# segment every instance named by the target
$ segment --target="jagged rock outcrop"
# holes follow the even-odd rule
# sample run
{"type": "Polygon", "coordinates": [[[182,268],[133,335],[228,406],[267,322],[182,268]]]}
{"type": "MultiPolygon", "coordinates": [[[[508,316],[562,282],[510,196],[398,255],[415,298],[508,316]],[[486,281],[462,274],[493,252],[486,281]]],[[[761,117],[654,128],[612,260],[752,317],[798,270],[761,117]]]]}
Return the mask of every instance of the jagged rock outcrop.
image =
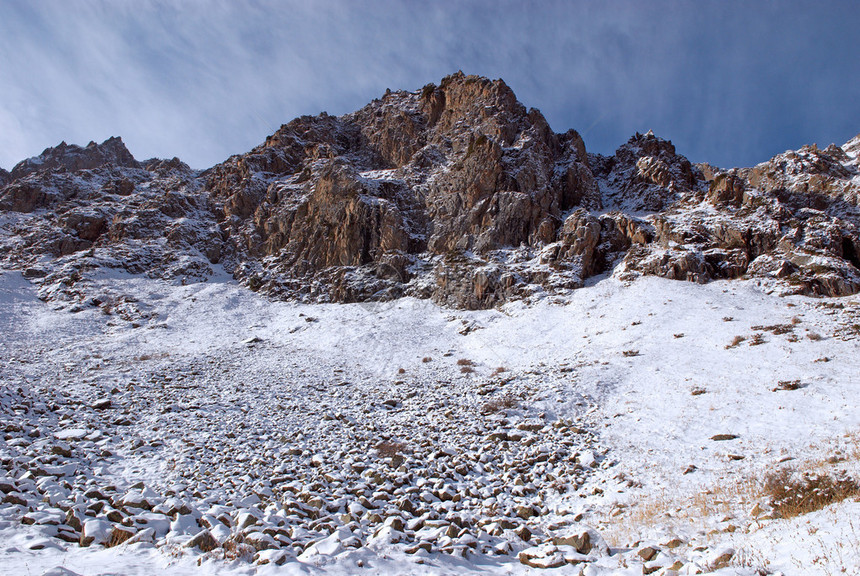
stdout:
{"type": "Polygon", "coordinates": [[[125,146],[120,137],[111,137],[101,144],[91,142],[85,147],[70,145],[62,142],[56,147],[46,149],[41,155],[22,161],[11,170],[11,179],[18,179],[35,172],[42,172],[48,170],[67,171],[92,170],[103,166],[136,168],[140,168],[139,164],[125,146]]]}
{"type": "Polygon", "coordinates": [[[629,277],[643,273],[696,282],[744,277],[769,279],[786,290],[809,294],[842,295],[860,291],[860,163],[860,136],[841,147],[803,147],[752,168],[722,170],[706,164],[693,165],[668,142],[649,133],[635,135],[611,156],[589,154],[576,131],[555,134],[539,111],[523,106],[504,82],[457,73],[417,91],[391,91],[352,114],[305,116],[285,124],[258,147],[199,173],[177,159],[136,161],[118,137],[80,147],[63,143],[0,174],[0,262],[41,283],[44,298],[81,302],[93,297],[87,287],[93,272],[106,266],[185,282],[206,279],[216,263],[253,289],[274,297],[347,302],[413,295],[456,307],[479,308],[536,293],[579,288],[587,278],[612,270],[629,277]]]}
{"type": "Polygon", "coordinates": [[[232,258],[240,275],[269,292],[288,293],[307,288],[307,278],[325,276],[333,299],[367,298],[374,294],[413,293],[468,307],[486,306],[511,295],[473,272],[505,257],[496,252],[524,247],[537,248],[556,240],[565,212],[576,206],[600,207],[600,196],[588,165],[584,144],[574,130],[562,135],[554,134],[538,110],[526,110],[504,82],[456,74],[416,92],[390,92],[355,113],[336,118],[327,115],[300,118],[286,125],[247,155],[235,157],[213,169],[208,184],[231,230],[232,258]],[[437,280],[430,288],[424,280],[408,286],[415,269],[434,268],[437,280]],[[248,257],[262,258],[248,265],[248,257]]]}
{"type": "Polygon", "coordinates": [[[678,155],[672,143],[654,136],[650,130],[646,135],[636,134],[625,144],[620,146],[613,157],[592,156],[591,161],[595,174],[602,182],[601,191],[605,204],[626,212],[657,212],[670,205],[686,194],[697,188],[703,179],[702,174],[697,171],[685,157],[678,155]]]}
{"type": "Polygon", "coordinates": [[[222,237],[197,173],[177,159],[137,162],[119,138],[110,138],[102,144],[91,144],[84,148],[64,144],[47,150],[36,160],[23,161],[13,170],[11,182],[0,190],[0,209],[6,212],[0,234],[0,256],[5,267],[19,268],[28,277],[42,284],[41,295],[46,298],[74,303],[91,298],[88,274],[104,268],[118,268],[131,273],[188,281],[202,280],[212,273],[207,264],[219,260],[222,237]]]}
{"type": "Polygon", "coordinates": [[[746,276],[783,279],[792,291],[807,294],[838,296],[856,293],[860,288],[858,237],[860,233],[860,210],[858,204],[860,177],[856,156],[849,156],[842,147],[830,146],[824,150],[809,145],[797,151],[789,151],[753,168],[728,170],[714,174],[705,193],[692,194],[686,199],[650,219],[655,225],[655,243],[626,254],[625,263],[627,269],[674,278],[702,282],[716,279],[746,276]]]}

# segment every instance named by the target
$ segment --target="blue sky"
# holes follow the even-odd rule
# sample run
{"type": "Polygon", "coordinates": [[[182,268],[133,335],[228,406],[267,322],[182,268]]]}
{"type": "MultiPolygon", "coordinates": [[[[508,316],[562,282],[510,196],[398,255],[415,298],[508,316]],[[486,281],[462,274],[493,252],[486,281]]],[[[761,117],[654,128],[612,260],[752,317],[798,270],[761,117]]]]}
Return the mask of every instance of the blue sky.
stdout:
{"type": "Polygon", "coordinates": [[[578,129],[590,151],[610,154],[636,131],[653,130],[695,162],[706,161],[724,167],[755,164],[785,150],[811,143],[843,143],[860,132],[860,2],[614,1],[601,2],[415,1],[174,1],[0,0],[0,166],[6,168],[63,140],[81,144],[118,134],[137,158],[178,156],[196,168],[205,168],[259,144],[280,125],[301,114],[340,114],[356,110],[388,89],[415,89],[457,70],[506,80],[526,106],[540,108],[556,132],[578,129]]]}

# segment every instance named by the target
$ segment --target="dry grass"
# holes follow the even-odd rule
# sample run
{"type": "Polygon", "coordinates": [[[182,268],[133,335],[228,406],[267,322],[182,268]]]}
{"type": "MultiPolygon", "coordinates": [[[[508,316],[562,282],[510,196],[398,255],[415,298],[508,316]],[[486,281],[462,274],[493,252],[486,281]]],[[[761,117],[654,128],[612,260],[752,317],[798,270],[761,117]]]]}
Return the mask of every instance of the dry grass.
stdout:
{"type": "MultiPolygon", "coordinates": [[[[820,567],[827,576],[833,576],[857,573],[857,564],[855,560],[860,550],[860,526],[856,525],[854,519],[848,518],[847,527],[835,532],[838,538],[833,538],[818,534],[819,528],[815,526],[808,526],[807,533],[816,538],[817,552],[811,563],[820,567]]],[[[805,562],[792,557],[793,563],[799,568],[803,569],[805,562]]],[[[835,514],[832,519],[836,520],[835,514]]],[[[832,524],[836,525],[837,521],[832,524]]]]}
{"type": "Polygon", "coordinates": [[[486,415],[517,407],[519,403],[517,399],[511,394],[505,394],[504,396],[492,399],[483,405],[481,409],[481,413],[486,415]]]}
{"type": "Polygon", "coordinates": [[[797,390],[803,387],[802,381],[798,380],[794,380],[790,381],[779,381],[777,385],[773,390],[774,391],[784,390],[785,391],[792,391],[797,390]]]}
{"type": "Polygon", "coordinates": [[[794,324],[776,324],[774,325],[759,325],[751,326],[751,330],[762,331],[767,331],[777,335],[787,334],[792,332],[794,328],[794,324]]]}
{"type": "Polygon", "coordinates": [[[725,346],[725,349],[731,349],[736,347],[746,340],[746,337],[738,335],[739,336],[735,336],[730,344],[725,346]]]}
{"type": "Polygon", "coordinates": [[[770,567],[770,560],[763,556],[761,552],[753,549],[748,549],[742,548],[731,558],[730,565],[751,569],[756,576],[768,576],[772,574],[770,567]]]}
{"type": "Polygon", "coordinates": [[[253,547],[247,544],[239,542],[232,539],[228,539],[222,544],[221,549],[224,560],[241,560],[250,561],[253,557],[256,551],[253,547]]]}
{"type": "Polygon", "coordinates": [[[860,483],[843,471],[834,473],[810,471],[797,471],[791,468],[787,468],[768,474],[764,480],[764,492],[773,511],[782,518],[791,518],[819,510],[831,504],[855,497],[860,496],[860,483]]]}
{"type": "Polygon", "coordinates": [[[860,461],[860,431],[856,431],[845,434],[848,455],[855,461],[860,461]]]}
{"type": "Polygon", "coordinates": [[[626,350],[622,352],[623,356],[628,357],[634,357],[639,355],[639,351],[638,350],[634,350],[630,349],[632,350],[626,350]]]}
{"type": "Polygon", "coordinates": [[[626,546],[639,539],[646,529],[656,526],[667,526],[701,529],[705,518],[726,517],[735,517],[739,510],[750,510],[760,499],[760,484],[751,478],[741,478],[734,481],[724,481],[700,492],[686,496],[675,492],[665,491],[655,496],[637,499],[634,504],[627,508],[624,514],[613,519],[604,535],[612,545],[626,546]]]}
{"type": "Polygon", "coordinates": [[[465,358],[460,358],[462,359],[457,360],[457,364],[460,368],[461,373],[466,373],[466,374],[475,372],[474,367],[475,366],[474,362],[470,360],[465,358]]]}
{"type": "Polygon", "coordinates": [[[766,342],[762,333],[757,333],[752,336],[749,342],[749,346],[755,346],[760,345],[766,342]]]}
{"type": "Polygon", "coordinates": [[[819,334],[815,332],[810,332],[806,335],[808,339],[814,341],[819,341],[823,339],[823,337],[819,334]]]}
{"type": "Polygon", "coordinates": [[[636,540],[646,528],[658,525],[702,529],[707,525],[706,519],[727,518],[736,519],[719,530],[733,530],[732,525],[756,524],[768,517],[789,518],[809,513],[849,498],[860,498],[860,482],[842,470],[860,464],[860,429],[831,440],[820,446],[813,444],[806,449],[809,454],[821,454],[821,458],[812,458],[791,462],[795,467],[784,467],[763,476],[751,474],[725,478],[713,486],[694,494],[683,494],[669,488],[658,494],[640,497],[619,516],[610,520],[605,536],[613,545],[624,546],[636,540]]]}

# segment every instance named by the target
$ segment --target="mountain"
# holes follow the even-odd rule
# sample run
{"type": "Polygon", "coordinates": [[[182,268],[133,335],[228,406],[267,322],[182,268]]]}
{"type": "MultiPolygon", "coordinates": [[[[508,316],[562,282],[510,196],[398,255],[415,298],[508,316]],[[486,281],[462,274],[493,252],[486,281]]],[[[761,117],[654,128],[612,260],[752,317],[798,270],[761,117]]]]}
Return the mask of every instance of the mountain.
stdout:
{"type": "Polygon", "coordinates": [[[504,82],[457,73],[417,91],[390,91],[358,111],[338,117],[323,114],[293,119],[255,148],[204,171],[194,171],[177,159],[136,161],[118,137],[82,147],[62,143],[0,174],[0,258],[4,267],[18,269],[39,285],[42,298],[79,305],[92,299],[88,280],[97,270],[116,269],[184,282],[204,281],[219,264],[244,284],[273,298],[344,302],[386,300],[408,295],[470,310],[580,287],[590,278],[613,270],[626,279],[642,274],[696,282],[744,277],[755,278],[785,293],[838,296],[860,291],[860,175],[857,155],[860,137],[844,145],[789,151],[755,167],[725,170],[690,163],[670,142],[648,133],[635,135],[611,156],[589,154],[578,132],[554,133],[538,109],[527,109],[504,82]]]}
{"type": "Polygon", "coordinates": [[[81,147],[63,143],[0,174],[0,534],[3,573],[80,576],[84,573],[170,574],[534,574],[539,567],[597,576],[624,574],[860,574],[860,425],[857,341],[860,336],[860,296],[821,298],[858,292],[858,137],[841,147],[806,146],[753,167],[726,169],[689,162],[671,143],[650,133],[635,135],[611,156],[590,154],[576,131],[555,134],[538,111],[526,109],[503,82],[457,74],[415,92],[390,92],[350,115],[298,117],[251,151],[200,172],[175,159],[135,160],[119,137],[81,147]]]}

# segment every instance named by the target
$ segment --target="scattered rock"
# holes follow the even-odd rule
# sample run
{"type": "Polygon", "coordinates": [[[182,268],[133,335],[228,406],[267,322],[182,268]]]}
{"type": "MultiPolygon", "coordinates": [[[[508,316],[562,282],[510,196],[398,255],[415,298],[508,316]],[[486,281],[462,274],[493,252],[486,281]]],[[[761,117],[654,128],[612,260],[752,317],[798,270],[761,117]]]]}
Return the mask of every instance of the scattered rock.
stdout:
{"type": "Polygon", "coordinates": [[[203,530],[190,539],[185,545],[186,548],[196,548],[203,552],[209,552],[217,548],[219,544],[212,535],[209,530],[203,530]]]}

